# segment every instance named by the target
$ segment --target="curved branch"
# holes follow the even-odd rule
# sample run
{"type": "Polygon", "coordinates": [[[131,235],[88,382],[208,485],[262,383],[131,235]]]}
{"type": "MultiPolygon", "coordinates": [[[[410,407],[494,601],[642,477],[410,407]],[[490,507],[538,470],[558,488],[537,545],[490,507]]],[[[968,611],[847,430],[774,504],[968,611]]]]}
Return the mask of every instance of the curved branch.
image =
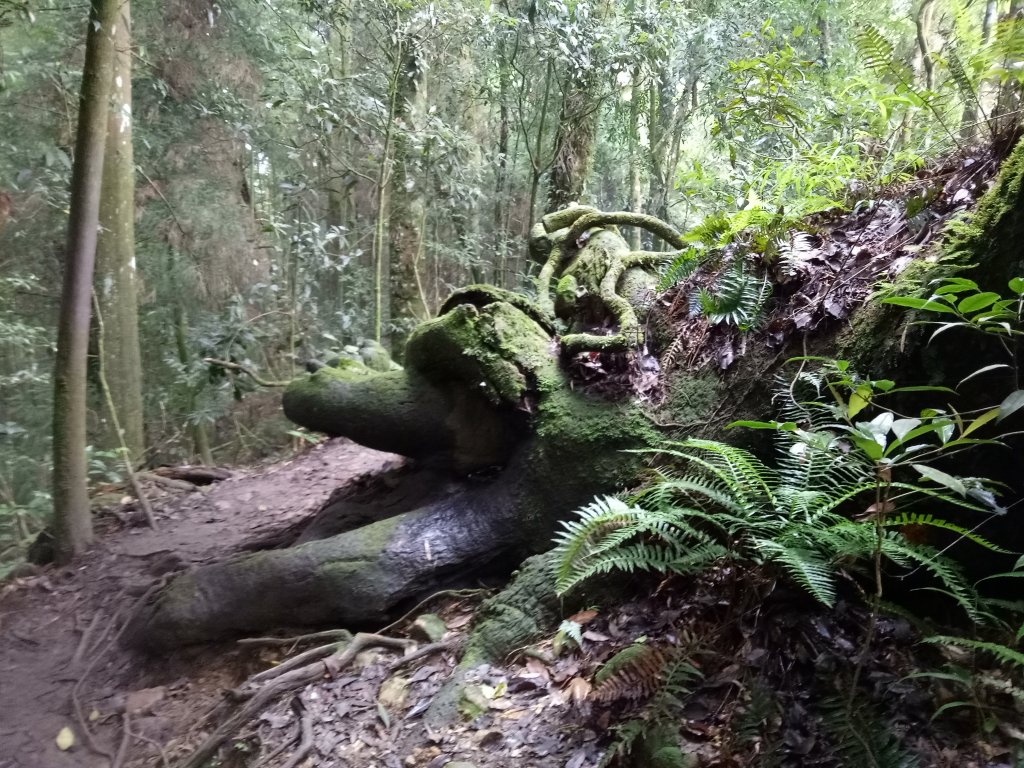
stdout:
{"type": "Polygon", "coordinates": [[[207,364],[216,366],[248,375],[259,386],[271,388],[285,387],[291,382],[283,381],[275,381],[262,379],[256,372],[246,366],[237,363],[211,358],[203,358],[203,362],[207,364]]]}
{"type": "Polygon", "coordinates": [[[650,232],[668,243],[673,247],[679,249],[684,249],[687,245],[681,234],[672,226],[656,217],[632,212],[597,212],[583,215],[575,220],[569,230],[566,240],[570,243],[575,243],[583,233],[589,229],[610,224],[640,227],[650,232]]]}

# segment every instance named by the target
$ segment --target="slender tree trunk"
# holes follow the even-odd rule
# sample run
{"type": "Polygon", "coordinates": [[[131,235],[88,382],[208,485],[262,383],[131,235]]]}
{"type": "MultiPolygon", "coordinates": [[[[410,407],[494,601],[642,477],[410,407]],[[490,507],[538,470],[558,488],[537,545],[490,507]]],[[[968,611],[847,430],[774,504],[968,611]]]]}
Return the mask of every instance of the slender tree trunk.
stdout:
{"type": "Polygon", "coordinates": [[[541,146],[546,125],[553,74],[553,64],[549,61],[546,67],[544,93],[533,152],[531,154],[531,186],[529,204],[529,222],[537,221],[536,210],[537,200],[541,178],[545,169],[541,159],[541,146]]]}
{"type": "Polygon", "coordinates": [[[390,275],[390,250],[386,241],[392,170],[392,147],[395,135],[395,122],[398,106],[399,86],[405,59],[405,42],[399,37],[393,50],[394,66],[388,86],[388,108],[380,162],[378,166],[377,189],[377,207],[372,249],[372,260],[374,275],[374,338],[385,345],[389,343],[391,316],[390,292],[385,288],[385,277],[390,275]]]}
{"type": "Polygon", "coordinates": [[[492,230],[498,246],[498,262],[495,267],[493,282],[500,287],[507,287],[511,282],[508,273],[509,238],[505,223],[505,213],[508,203],[506,191],[508,171],[510,128],[510,114],[508,100],[511,80],[510,65],[507,59],[507,45],[503,36],[498,42],[499,68],[499,118],[494,197],[492,212],[492,230]]]}
{"type": "Polygon", "coordinates": [[[428,318],[429,312],[422,294],[418,266],[423,234],[420,229],[424,216],[423,184],[417,182],[411,132],[423,104],[425,88],[424,72],[413,40],[407,40],[401,50],[402,57],[396,87],[394,119],[397,124],[394,134],[394,160],[390,188],[389,231],[392,329],[389,335],[394,356],[400,360],[407,337],[416,324],[428,318]]]}
{"type": "MultiPolygon", "coordinates": [[[[641,213],[644,202],[644,192],[642,182],[642,161],[639,144],[640,124],[639,118],[640,112],[638,97],[641,89],[638,80],[640,76],[639,68],[635,68],[632,74],[632,81],[630,85],[629,161],[630,181],[630,197],[629,210],[635,213],[641,213]]],[[[642,249],[642,230],[638,227],[633,227],[630,231],[628,241],[632,250],[638,251],[642,249]]]]}
{"type": "Polygon", "coordinates": [[[65,272],[60,310],[54,377],[53,430],[53,489],[55,554],[58,562],[68,562],[87,548],[93,536],[87,484],[86,445],[86,370],[91,309],[91,293],[96,247],[107,118],[107,105],[110,94],[120,0],[92,0],[88,25],[75,153],[72,175],[65,272]]]}
{"type": "Polygon", "coordinates": [[[136,268],[134,245],[134,200],[135,174],[133,154],[132,125],[130,4],[128,0],[122,0],[114,37],[115,51],[99,214],[100,226],[97,244],[94,284],[105,330],[103,367],[123,435],[106,435],[106,447],[118,448],[123,440],[133,465],[142,459],[145,451],[141,353],[139,345],[136,268]]]}

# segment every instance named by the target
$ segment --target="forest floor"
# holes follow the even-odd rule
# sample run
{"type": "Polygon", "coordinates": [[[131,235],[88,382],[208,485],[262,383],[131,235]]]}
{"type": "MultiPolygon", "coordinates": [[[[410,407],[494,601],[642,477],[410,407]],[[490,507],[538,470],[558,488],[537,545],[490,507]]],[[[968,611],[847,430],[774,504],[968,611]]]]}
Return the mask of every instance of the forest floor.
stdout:
{"type": "MultiPolygon", "coordinates": [[[[1024,741],[1012,708],[975,712],[969,700],[957,717],[931,720],[936,708],[974,694],[916,676],[956,659],[948,649],[921,644],[922,631],[903,619],[882,619],[869,654],[861,645],[869,616],[854,594],[830,612],[773,582],[743,582],[725,568],[699,579],[641,583],[635,598],[575,615],[581,630],[578,644],[558,633],[499,663],[473,670],[461,702],[464,718],[434,731],[423,715],[453,669],[480,594],[439,596],[428,606],[444,623],[446,648],[405,665],[395,649],[367,649],[341,670],[277,697],[227,740],[222,768],[324,766],[343,768],[594,768],[642,723],[665,721],[677,732],[694,766],[729,768],[754,764],[861,768],[873,764],[851,756],[868,741],[894,755],[892,765],[979,768],[1010,768],[1014,749],[1024,741]],[[638,654],[623,674],[601,680],[601,666],[625,648],[638,654]],[[847,695],[843,683],[859,676],[864,702],[847,695]],[[988,733],[979,729],[980,716],[990,717],[988,733]]],[[[116,641],[136,605],[165,575],[270,544],[315,514],[337,488],[401,460],[340,440],[331,440],[280,463],[241,471],[204,491],[154,498],[160,530],[150,531],[121,505],[100,514],[97,545],[73,567],[49,567],[0,586],[0,768],[82,768],[177,765],[204,740],[224,714],[225,693],[309,646],[309,642],[218,643],[152,658],[124,649],[116,641]],[[57,746],[65,728],[75,740],[66,751],[57,746]]],[[[968,207],[984,190],[997,163],[995,156],[953,158],[891,197],[792,237],[786,262],[779,261],[777,309],[749,343],[780,349],[786,337],[844,321],[879,279],[899,273],[949,217],[968,207]],[[913,195],[935,201],[928,210],[911,217],[904,201],[913,195]]],[[[710,365],[727,370],[749,341],[736,331],[710,331],[704,319],[681,320],[680,341],[661,356],[662,371],[710,365]]],[[[595,370],[592,388],[629,386],[645,395],[657,382],[639,385],[632,374],[595,370]]],[[[687,317],[688,293],[717,276],[699,272],[676,289],[669,313],[687,317]]],[[[414,613],[386,631],[398,638],[415,638],[414,613]]]]}
{"type": "MultiPolygon", "coordinates": [[[[775,753],[783,766],[867,766],[855,757],[836,762],[852,737],[835,721],[837,681],[848,678],[868,617],[860,601],[849,599],[830,612],[772,581],[741,583],[727,568],[694,580],[647,581],[619,604],[578,613],[579,642],[556,633],[503,661],[471,670],[458,706],[463,716],[434,731],[426,711],[458,662],[458,652],[483,591],[436,595],[429,607],[444,623],[444,648],[420,658],[394,649],[368,648],[343,667],[273,699],[226,741],[221,766],[377,768],[596,768],[638,724],[666,720],[681,735],[689,766],[736,768],[775,753]],[[625,671],[602,678],[600,668],[625,647],[639,652],[625,671]]],[[[156,499],[159,531],[124,524],[113,514],[103,515],[96,547],[75,567],[46,569],[5,584],[0,593],[0,768],[180,766],[225,716],[226,693],[313,644],[316,638],[209,645],[152,658],[119,647],[116,636],[137,603],[164,574],[263,545],[315,513],[337,487],[394,464],[397,458],[333,439],[289,460],[237,474],[200,492],[156,499]],[[58,748],[58,735],[69,727],[75,738],[69,750],[58,748]],[[113,759],[103,757],[87,744],[90,738],[113,759]]],[[[939,660],[939,652],[919,645],[920,634],[903,619],[883,619],[862,672],[869,694],[855,706],[858,733],[904,745],[921,758],[893,764],[974,768],[1009,768],[1013,763],[1005,732],[978,737],[969,717],[952,727],[930,724],[937,693],[906,677],[939,660]]],[[[419,606],[382,633],[429,646],[414,624],[419,606]]],[[[282,628],[282,639],[302,631],[282,628]]]]}
{"type": "Polygon", "coordinates": [[[235,646],[206,647],[163,658],[140,657],[119,647],[114,636],[138,598],[164,575],[192,565],[220,560],[313,514],[339,486],[364,473],[378,471],[401,460],[397,457],[367,449],[345,440],[331,440],[274,465],[235,472],[232,477],[196,492],[153,498],[159,529],[124,523],[112,510],[98,518],[98,541],[86,556],[69,568],[50,568],[0,585],[0,768],[90,768],[109,764],[86,745],[72,699],[76,699],[100,746],[118,749],[112,737],[121,733],[116,712],[128,706],[135,714],[133,729],[154,742],[164,743],[194,723],[201,711],[219,699],[219,691],[252,671],[253,654],[235,646]],[[73,729],[76,744],[66,751],[60,751],[55,740],[65,726],[73,729]]]}

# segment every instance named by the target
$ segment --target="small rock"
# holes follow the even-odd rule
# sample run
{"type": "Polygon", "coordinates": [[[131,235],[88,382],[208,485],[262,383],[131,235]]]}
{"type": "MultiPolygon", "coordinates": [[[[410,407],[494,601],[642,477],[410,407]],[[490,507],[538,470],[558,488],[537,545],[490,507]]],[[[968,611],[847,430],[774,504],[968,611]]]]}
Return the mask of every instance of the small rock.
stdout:
{"type": "Polygon", "coordinates": [[[409,682],[407,678],[396,676],[388,679],[381,685],[378,701],[382,706],[391,711],[395,711],[404,707],[407,698],[409,682]]]}
{"type": "Polygon", "coordinates": [[[433,643],[439,642],[444,636],[447,631],[447,627],[442,619],[438,615],[431,613],[421,615],[415,619],[409,633],[417,639],[433,643]]]}
{"type": "Polygon", "coordinates": [[[474,764],[468,762],[462,761],[453,761],[445,764],[444,768],[477,768],[474,764]]]}

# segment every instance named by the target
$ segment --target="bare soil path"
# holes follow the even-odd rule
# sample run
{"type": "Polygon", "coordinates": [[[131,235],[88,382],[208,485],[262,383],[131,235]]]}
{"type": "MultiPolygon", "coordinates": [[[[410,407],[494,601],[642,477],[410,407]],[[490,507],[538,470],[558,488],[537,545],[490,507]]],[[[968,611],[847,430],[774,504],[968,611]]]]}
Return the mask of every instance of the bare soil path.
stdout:
{"type": "Polygon", "coordinates": [[[97,545],[80,561],[66,568],[49,567],[34,575],[0,586],[0,768],[91,768],[108,765],[108,761],[87,746],[72,702],[77,698],[101,748],[117,752],[121,718],[115,715],[131,695],[132,730],[160,744],[186,720],[202,716],[203,691],[209,704],[219,687],[229,687],[250,671],[241,667],[253,663],[231,647],[208,647],[166,659],[145,658],[114,646],[114,634],[137,599],[166,573],[226,557],[316,512],[334,490],[359,475],[380,470],[401,460],[339,439],[320,444],[291,459],[235,475],[200,492],[154,499],[159,530],[126,526],[113,516],[100,518],[97,545]],[[56,738],[64,727],[71,727],[76,741],[68,751],[58,749],[56,738]],[[88,675],[76,698],[76,683],[88,675]]]}

